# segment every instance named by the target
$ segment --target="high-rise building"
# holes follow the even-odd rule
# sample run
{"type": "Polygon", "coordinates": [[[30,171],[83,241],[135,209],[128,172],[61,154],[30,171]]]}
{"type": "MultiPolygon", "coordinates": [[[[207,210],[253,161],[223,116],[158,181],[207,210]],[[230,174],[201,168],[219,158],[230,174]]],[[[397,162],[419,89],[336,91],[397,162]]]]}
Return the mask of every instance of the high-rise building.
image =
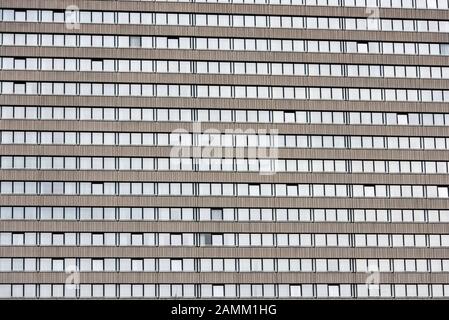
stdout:
{"type": "Polygon", "coordinates": [[[329,298],[449,298],[449,36],[448,0],[209,0],[161,1],[2,0],[0,11],[0,298],[329,298]]]}

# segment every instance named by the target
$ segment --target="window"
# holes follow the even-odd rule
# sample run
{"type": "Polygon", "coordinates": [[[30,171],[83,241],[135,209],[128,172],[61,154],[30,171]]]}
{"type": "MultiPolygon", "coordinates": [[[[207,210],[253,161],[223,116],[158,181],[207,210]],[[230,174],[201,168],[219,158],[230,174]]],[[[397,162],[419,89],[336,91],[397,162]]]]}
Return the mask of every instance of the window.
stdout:
{"type": "Polygon", "coordinates": [[[222,246],[223,244],[223,234],[212,234],[212,245],[215,246],[222,246]]]}
{"type": "Polygon", "coordinates": [[[92,271],[103,271],[104,269],[104,260],[102,259],[92,259],[92,271]]]}
{"type": "Polygon", "coordinates": [[[211,220],[223,220],[223,209],[211,209],[211,220]]]}
{"type": "Polygon", "coordinates": [[[213,285],[212,288],[212,293],[213,297],[224,297],[224,285],[213,285]]]}
{"type": "Polygon", "coordinates": [[[138,36],[132,36],[130,37],[129,38],[129,46],[132,48],[137,48],[141,47],[141,44],[142,38],[138,36]]]}
{"type": "Polygon", "coordinates": [[[439,185],[438,190],[438,197],[441,198],[448,198],[448,187],[444,186],[445,187],[440,187],[439,185]]]}
{"type": "Polygon", "coordinates": [[[144,244],[143,241],[144,235],[139,233],[134,233],[132,234],[131,235],[131,245],[136,246],[142,246],[144,244]]]}
{"type": "Polygon", "coordinates": [[[177,272],[183,271],[182,264],[182,259],[171,259],[171,271],[179,271],[177,272]]]}
{"type": "Polygon", "coordinates": [[[443,55],[449,55],[449,44],[440,44],[440,54],[443,55]]]}
{"type": "Polygon", "coordinates": [[[212,245],[212,236],[211,234],[207,234],[204,233],[200,234],[200,244],[203,245],[212,245]]]}

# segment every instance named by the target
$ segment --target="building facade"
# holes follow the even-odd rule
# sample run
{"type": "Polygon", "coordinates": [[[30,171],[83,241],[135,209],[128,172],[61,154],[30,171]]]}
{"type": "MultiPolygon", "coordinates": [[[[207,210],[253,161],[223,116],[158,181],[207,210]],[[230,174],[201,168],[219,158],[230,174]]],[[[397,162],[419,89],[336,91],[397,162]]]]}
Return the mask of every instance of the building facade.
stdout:
{"type": "Polygon", "coordinates": [[[278,298],[282,299],[449,298],[449,17],[448,0],[249,0],[155,1],[1,0],[0,17],[0,298],[278,298]]]}

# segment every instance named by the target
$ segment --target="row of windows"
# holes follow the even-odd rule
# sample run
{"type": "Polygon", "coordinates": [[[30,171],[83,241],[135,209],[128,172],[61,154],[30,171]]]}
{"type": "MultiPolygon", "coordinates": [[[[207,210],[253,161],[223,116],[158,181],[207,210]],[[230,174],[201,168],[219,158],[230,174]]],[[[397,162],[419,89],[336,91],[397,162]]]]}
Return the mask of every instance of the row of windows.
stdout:
{"type": "MultiPolygon", "coordinates": [[[[276,152],[276,148],[325,148],[348,149],[405,149],[444,150],[449,149],[449,138],[439,137],[402,137],[380,136],[346,136],[296,135],[260,134],[230,134],[166,133],[147,133],[107,132],[70,132],[34,131],[0,131],[0,145],[12,144],[49,145],[53,144],[62,145],[83,145],[152,146],[166,146],[179,147],[172,151],[171,157],[192,157],[192,146],[211,146],[201,151],[202,158],[223,156],[224,148],[241,147],[270,148],[264,151],[276,152]]],[[[237,151],[233,149],[232,153],[227,152],[226,157],[237,157],[242,158],[237,151]]],[[[267,158],[269,154],[260,152],[255,155],[267,158]]],[[[268,170],[269,171],[274,171],[274,167],[268,170]]]]}
{"type": "Polygon", "coordinates": [[[48,232],[0,232],[0,246],[202,246],[261,247],[348,247],[352,248],[359,247],[420,247],[424,248],[449,247],[449,234],[328,234],[312,234],[304,233],[298,234],[274,233],[129,233],[125,232],[115,233],[99,233],[77,232],[56,233],[48,232]]]}
{"type": "Polygon", "coordinates": [[[225,109],[208,109],[172,108],[168,109],[162,108],[145,108],[77,107],[11,106],[0,106],[0,119],[81,120],[110,121],[147,121],[204,122],[265,123],[285,123],[318,124],[382,125],[449,126],[449,113],[368,112],[346,111],[300,111],[225,109]]]}
{"type": "Polygon", "coordinates": [[[33,22],[77,24],[119,24],[169,26],[221,27],[273,28],[308,29],[333,30],[363,30],[407,32],[442,32],[447,33],[449,29],[449,21],[423,20],[372,18],[353,18],[331,17],[256,15],[205,14],[187,13],[166,13],[110,11],[80,11],[30,10],[24,10],[2,9],[0,13],[0,21],[7,22],[33,22]]]}
{"type": "Polygon", "coordinates": [[[156,171],[210,171],[259,172],[273,167],[275,172],[327,172],[350,173],[381,173],[422,174],[449,174],[448,161],[422,161],[364,160],[319,160],[297,159],[229,159],[208,158],[204,159],[194,158],[172,158],[108,157],[68,157],[34,156],[0,156],[0,169],[4,170],[11,169],[50,170],[133,170],[156,171]]]}
{"type": "Polygon", "coordinates": [[[449,79],[449,67],[431,66],[368,65],[354,64],[320,64],[298,63],[244,62],[180,60],[164,60],[90,59],[62,58],[24,58],[0,57],[0,69],[7,70],[69,71],[122,72],[174,73],[254,75],[314,76],[353,77],[369,77],[427,79],[449,79]]]}
{"type": "Polygon", "coordinates": [[[216,159],[162,158],[150,158],[78,157],[46,157],[0,156],[0,169],[36,169],[47,170],[51,169],[62,170],[144,170],[155,171],[162,170],[211,171],[259,171],[271,166],[264,163],[266,161],[274,161],[275,172],[326,172],[357,173],[414,173],[441,174],[448,173],[448,162],[422,161],[382,161],[360,160],[306,160],[284,159],[269,160],[249,159],[216,159]]]}
{"type": "Polygon", "coordinates": [[[265,75],[327,76],[346,77],[374,77],[397,78],[449,79],[449,67],[443,67],[368,65],[326,64],[303,64],[256,62],[225,62],[203,61],[159,60],[123,60],[101,59],[75,59],[53,58],[1,58],[1,68],[5,70],[20,70],[85,71],[128,72],[188,73],[232,74],[265,75]]]}
{"type": "MultiPolygon", "coordinates": [[[[281,5],[297,5],[320,6],[337,6],[348,7],[391,8],[423,9],[448,9],[449,5],[447,0],[114,0],[117,1],[133,1],[152,2],[150,1],[163,2],[181,2],[204,3],[221,3],[244,4],[258,4],[281,5]]],[[[113,0],[102,0],[105,1],[115,1],[113,0]]]]}
{"type": "Polygon", "coordinates": [[[90,220],[129,221],[127,220],[170,221],[225,221],[230,222],[234,221],[245,222],[251,221],[266,222],[345,222],[357,223],[370,222],[395,223],[449,223],[449,210],[377,209],[332,209],[262,208],[160,208],[148,207],[144,208],[134,207],[40,207],[12,207],[2,206],[0,210],[0,220],[9,220],[90,220]]]}
{"type": "Polygon", "coordinates": [[[17,258],[0,258],[0,272],[65,272],[69,271],[90,272],[354,272],[433,272],[449,272],[449,259],[323,259],[251,258],[211,258],[98,258],[17,258]]]}
{"type": "Polygon", "coordinates": [[[14,181],[0,181],[0,194],[6,195],[10,194],[45,195],[106,195],[129,196],[221,196],[280,197],[345,197],[356,198],[360,197],[395,198],[448,198],[448,185],[395,185],[331,184],[262,184],[256,183],[252,184],[236,183],[195,183],[187,182],[183,183],[145,182],[74,182],[14,181]]]}
{"type": "Polygon", "coordinates": [[[2,33],[0,39],[0,45],[7,46],[33,46],[72,47],[129,48],[164,49],[169,49],[239,51],[308,52],[313,53],[317,52],[324,53],[394,54],[421,55],[449,55],[449,43],[377,42],[313,40],[268,39],[230,38],[171,37],[95,35],[78,35],[23,33],[2,33]]]}
{"type": "Polygon", "coordinates": [[[2,81],[0,89],[0,94],[55,95],[96,96],[111,96],[172,97],[217,98],[252,99],[285,99],[308,100],[337,100],[360,101],[391,101],[432,102],[449,102],[449,90],[415,89],[395,89],[316,87],[255,86],[172,84],[142,84],[108,83],[52,82],[22,82],[2,81]]]}
{"type": "Polygon", "coordinates": [[[445,284],[384,284],[371,286],[364,284],[82,284],[78,285],[50,284],[0,284],[0,298],[83,298],[190,298],[302,298],[364,298],[368,297],[395,298],[436,298],[449,297],[449,285],[445,284]]]}

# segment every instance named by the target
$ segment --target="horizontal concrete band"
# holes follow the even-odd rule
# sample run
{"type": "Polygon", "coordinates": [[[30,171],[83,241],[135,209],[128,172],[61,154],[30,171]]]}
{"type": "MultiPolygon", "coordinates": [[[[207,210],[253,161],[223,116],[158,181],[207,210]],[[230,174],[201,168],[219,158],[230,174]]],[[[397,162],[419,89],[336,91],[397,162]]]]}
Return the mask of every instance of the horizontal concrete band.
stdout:
{"type": "Polygon", "coordinates": [[[174,233],[185,232],[203,233],[207,232],[212,233],[222,232],[229,233],[352,233],[356,234],[360,233],[369,234],[449,234],[449,224],[443,223],[432,223],[428,224],[416,223],[343,223],[320,222],[318,223],[298,222],[221,222],[161,221],[44,221],[2,221],[0,228],[0,232],[131,232],[135,233],[144,232],[170,232],[174,233]]]}
{"type": "Polygon", "coordinates": [[[237,85],[282,86],[330,87],[359,88],[378,88],[439,89],[443,90],[449,88],[449,80],[425,79],[400,79],[368,77],[330,77],[259,75],[229,75],[207,74],[152,73],[130,72],[92,72],[48,71],[2,71],[0,77],[0,81],[36,81],[43,82],[47,81],[58,82],[131,83],[171,84],[220,85],[237,85]]]}
{"type": "Polygon", "coordinates": [[[58,47],[56,51],[53,47],[0,46],[0,52],[2,56],[25,57],[54,57],[77,58],[109,58],[114,57],[118,59],[148,59],[167,60],[165,59],[178,60],[229,61],[291,62],[296,61],[303,63],[328,63],[367,64],[397,65],[401,65],[446,66],[447,56],[428,55],[424,56],[410,55],[377,54],[331,53],[304,53],[282,52],[230,51],[208,50],[181,50],[159,49],[112,48],[68,48],[58,47]]]}
{"type": "MultiPolygon", "coordinates": [[[[229,155],[240,158],[254,158],[255,154],[259,158],[268,158],[287,159],[341,159],[364,160],[415,160],[444,161],[448,160],[449,152],[442,150],[411,150],[405,149],[391,150],[369,149],[303,149],[279,148],[274,155],[270,156],[270,149],[266,149],[267,153],[257,153],[257,149],[239,148],[222,148],[221,157],[229,155]]],[[[127,157],[170,157],[174,155],[179,156],[178,152],[174,153],[173,147],[119,146],[101,146],[45,145],[1,145],[2,155],[33,156],[39,155],[68,156],[104,156],[127,157]]],[[[212,154],[209,149],[198,147],[191,150],[186,150],[191,153],[181,154],[185,157],[195,157],[210,158],[212,154]]]]}
{"type": "Polygon", "coordinates": [[[107,132],[113,132],[174,133],[181,134],[194,132],[205,134],[240,134],[280,135],[284,134],[313,135],[335,135],[382,136],[437,137],[449,137],[449,126],[441,126],[365,125],[311,124],[252,123],[248,122],[243,123],[209,122],[194,122],[156,121],[152,122],[140,121],[114,121],[44,120],[38,121],[6,119],[0,122],[0,130],[31,131],[63,131],[67,132],[76,131],[107,132]]]}
{"type": "MultiPolygon", "coordinates": [[[[112,171],[90,170],[83,171],[41,170],[4,170],[0,172],[0,180],[5,181],[88,181],[115,182],[182,182],[205,183],[213,182],[234,183],[297,183],[314,184],[318,183],[327,184],[382,184],[397,185],[401,184],[406,185],[447,185],[449,182],[447,175],[427,175],[371,174],[321,173],[300,173],[286,172],[269,174],[256,172],[252,173],[220,172],[197,172],[175,171],[112,171]]],[[[434,199],[428,199],[430,202],[434,199]]]]}
{"type": "Polygon", "coordinates": [[[308,29],[268,28],[222,27],[209,27],[164,26],[134,25],[118,24],[114,25],[102,24],[83,24],[80,29],[67,29],[63,23],[39,23],[9,22],[2,25],[2,32],[9,33],[44,33],[65,34],[122,35],[193,37],[216,37],[239,38],[261,38],[284,39],[336,40],[351,39],[350,41],[385,41],[431,43],[446,43],[448,39],[448,34],[444,33],[422,32],[410,32],[338,30],[308,29]]]}
{"type": "MultiPolygon", "coordinates": [[[[65,0],[29,0],[25,3],[18,2],[14,0],[4,0],[2,4],[3,8],[21,8],[55,9],[64,10],[71,5],[75,5],[81,10],[111,10],[131,12],[137,11],[158,12],[201,13],[221,14],[225,13],[244,14],[281,15],[292,16],[290,15],[303,16],[321,16],[325,17],[332,16],[341,16],[365,18],[372,12],[367,12],[367,8],[359,7],[313,6],[295,5],[291,6],[283,5],[249,4],[240,4],[236,5],[223,3],[215,3],[211,5],[208,3],[188,3],[140,1],[119,2],[99,1],[65,0]]],[[[438,20],[447,18],[445,10],[419,9],[379,8],[379,18],[425,19],[438,20]]]]}
{"type": "Polygon", "coordinates": [[[200,257],[215,258],[334,258],[353,258],[357,259],[372,258],[422,259],[449,259],[449,253],[447,248],[297,248],[291,247],[285,248],[255,247],[251,248],[201,247],[58,247],[54,246],[42,247],[26,247],[13,246],[9,247],[0,247],[0,257],[19,257],[23,258],[44,257],[87,258],[94,257],[115,258],[113,257],[134,258],[196,258],[200,257]]]}
{"type": "Polygon", "coordinates": [[[281,198],[265,197],[173,197],[137,196],[132,197],[122,196],[25,196],[3,195],[0,199],[0,206],[81,206],[104,207],[118,206],[133,207],[173,207],[177,208],[184,207],[227,208],[328,208],[333,209],[337,208],[384,209],[445,209],[449,208],[449,200],[439,199],[434,199],[430,200],[413,198],[391,199],[357,198],[303,198],[285,197],[281,198]]]}
{"type": "MultiPolygon", "coordinates": [[[[321,284],[334,283],[357,284],[365,284],[369,275],[365,273],[310,273],[306,272],[296,273],[261,273],[252,272],[244,273],[211,272],[203,273],[153,273],[147,272],[143,273],[131,272],[118,273],[114,272],[79,272],[79,278],[80,284],[102,283],[107,284],[141,284],[145,283],[152,284],[178,283],[193,284],[233,284],[237,283],[268,284],[321,284]]],[[[449,274],[445,273],[380,273],[379,278],[380,284],[446,284],[449,280],[449,274]]],[[[67,274],[63,272],[56,273],[46,272],[29,272],[21,273],[15,272],[13,273],[0,273],[0,283],[17,284],[29,284],[33,283],[52,284],[66,284],[67,274]]]]}
{"type": "Polygon", "coordinates": [[[42,95],[38,96],[16,95],[0,95],[0,104],[7,106],[15,105],[46,106],[71,106],[76,107],[80,106],[107,107],[161,107],[174,108],[225,109],[292,110],[326,110],[339,111],[410,112],[436,112],[447,113],[447,103],[403,102],[369,101],[345,101],[319,100],[267,99],[231,99],[209,98],[170,98],[129,97],[79,96],[62,96],[42,95]]]}

